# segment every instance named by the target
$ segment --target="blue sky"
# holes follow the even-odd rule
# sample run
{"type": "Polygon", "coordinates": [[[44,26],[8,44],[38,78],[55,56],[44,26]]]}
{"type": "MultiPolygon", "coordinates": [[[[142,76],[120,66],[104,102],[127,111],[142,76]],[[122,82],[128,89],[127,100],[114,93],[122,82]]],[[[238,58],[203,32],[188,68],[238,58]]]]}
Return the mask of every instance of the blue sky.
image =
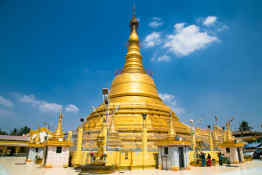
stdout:
{"type": "MultiPolygon", "coordinates": [[[[81,117],[86,116],[91,112],[92,106],[96,106],[102,101],[101,94],[101,88],[110,87],[115,71],[122,68],[125,61],[126,47],[129,31],[128,23],[132,14],[132,1],[108,1],[104,0],[96,1],[81,0],[77,1],[61,0],[54,1],[48,0],[44,1],[36,0],[32,1],[2,0],[0,6],[0,128],[8,130],[14,127],[21,127],[25,125],[35,128],[47,121],[53,130],[57,120],[57,112],[62,110],[64,114],[64,126],[66,130],[76,128],[81,117]]],[[[241,120],[246,120],[256,129],[262,122],[262,80],[261,40],[262,23],[261,2],[253,0],[211,0],[189,0],[181,1],[167,0],[163,1],[154,0],[152,1],[136,1],[137,15],[140,21],[139,34],[141,42],[144,66],[153,72],[153,77],[163,100],[175,110],[182,121],[188,123],[189,119],[203,120],[196,125],[204,127],[214,122],[214,115],[218,116],[220,126],[224,125],[224,121],[234,117],[233,128],[237,128],[241,120]]]]}

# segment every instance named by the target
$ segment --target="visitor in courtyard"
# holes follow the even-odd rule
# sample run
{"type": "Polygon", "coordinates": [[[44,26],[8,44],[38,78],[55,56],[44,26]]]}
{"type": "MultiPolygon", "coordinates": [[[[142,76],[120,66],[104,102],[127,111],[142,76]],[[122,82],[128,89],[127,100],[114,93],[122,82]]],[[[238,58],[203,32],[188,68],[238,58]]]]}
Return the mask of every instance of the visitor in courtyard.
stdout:
{"type": "Polygon", "coordinates": [[[208,154],[207,159],[207,166],[211,166],[211,156],[212,155],[208,154]]]}
{"type": "Polygon", "coordinates": [[[205,153],[201,152],[200,156],[202,163],[202,167],[205,167],[206,164],[205,153]]]}
{"type": "Polygon", "coordinates": [[[219,161],[219,165],[222,166],[223,164],[223,157],[222,153],[219,152],[218,155],[219,161]]]}

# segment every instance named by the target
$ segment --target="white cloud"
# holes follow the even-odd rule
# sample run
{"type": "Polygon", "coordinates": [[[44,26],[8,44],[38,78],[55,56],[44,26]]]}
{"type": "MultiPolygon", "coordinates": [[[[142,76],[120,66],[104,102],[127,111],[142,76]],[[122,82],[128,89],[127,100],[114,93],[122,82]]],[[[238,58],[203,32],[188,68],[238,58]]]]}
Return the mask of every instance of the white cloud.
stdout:
{"type": "Polygon", "coordinates": [[[150,23],[149,22],[149,26],[153,28],[157,28],[163,25],[162,19],[157,17],[154,17],[150,23]]]}
{"type": "Polygon", "coordinates": [[[166,55],[162,55],[164,56],[160,56],[157,58],[153,58],[152,61],[163,62],[169,62],[171,60],[170,56],[166,55]]]}
{"type": "Polygon", "coordinates": [[[73,112],[77,113],[79,110],[80,109],[76,106],[72,104],[70,104],[66,106],[65,111],[68,112],[73,112]]]}
{"type": "Polygon", "coordinates": [[[19,98],[19,101],[23,103],[27,103],[31,104],[36,107],[38,107],[39,110],[43,112],[58,112],[62,111],[63,107],[62,105],[54,103],[50,103],[45,101],[36,99],[34,95],[23,95],[23,96],[19,98]]]}
{"type": "Polygon", "coordinates": [[[2,96],[0,96],[0,105],[2,105],[6,107],[13,107],[13,102],[7,99],[2,96]]]}
{"type": "Polygon", "coordinates": [[[62,105],[54,103],[42,102],[41,103],[39,106],[40,111],[45,112],[61,112],[63,107],[62,106],[62,105]]]}
{"type": "Polygon", "coordinates": [[[212,25],[217,21],[217,17],[215,16],[208,16],[205,20],[204,18],[203,25],[208,26],[212,25]]]}
{"type": "Polygon", "coordinates": [[[185,112],[184,108],[177,106],[177,103],[175,99],[175,96],[171,94],[165,93],[159,93],[160,98],[169,106],[170,106],[173,111],[177,114],[181,114],[185,113],[185,112]]]}
{"type": "Polygon", "coordinates": [[[174,25],[175,30],[175,34],[168,35],[168,38],[164,45],[164,48],[168,48],[169,50],[170,51],[174,53],[178,56],[186,56],[196,51],[204,48],[209,44],[213,42],[218,40],[218,38],[214,36],[210,36],[207,32],[201,32],[199,27],[195,25],[190,25],[186,27],[185,28],[185,23],[179,23],[174,25]]]}
{"type": "Polygon", "coordinates": [[[153,47],[160,44],[161,43],[160,34],[161,33],[155,32],[150,33],[152,34],[147,35],[144,41],[144,45],[146,48],[153,47]]]}
{"type": "Polygon", "coordinates": [[[23,95],[19,100],[21,101],[19,102],[27,103],[31,103],[33,105],[38,105],[42,102],[38,100],[36,100],[34,95],[23,95]]]}

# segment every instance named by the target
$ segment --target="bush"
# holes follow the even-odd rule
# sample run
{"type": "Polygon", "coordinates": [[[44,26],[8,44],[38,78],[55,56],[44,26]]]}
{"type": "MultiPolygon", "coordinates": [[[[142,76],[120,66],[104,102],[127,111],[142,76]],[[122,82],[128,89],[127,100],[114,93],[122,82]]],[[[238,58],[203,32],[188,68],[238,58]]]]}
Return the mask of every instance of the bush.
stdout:
{"type": "Polygon", "coordinates": [[[224,157],[223,160],[223,164],[230,164],[230,161],[228,157],[224,157]]]}
{"type": "Polygon", "coordinates": [[[193,166],[197,167],[201,167],[201,161],[199,160],[194,161],[190,162],[190,165],[193,166]]]}
{"type": "Polygon", "coordinates": [[[37,164],[41,164],[42,162],[42,158],[39,157],[41,156],[36,155],[35,158],[35,163],[37,164]]]}
{"type": "Polygon", "coordinates": [[[246,156],[244,156],[244,160],[248,161],[252,161],[253,159],[254,158],[250,155],[246,156]]]}

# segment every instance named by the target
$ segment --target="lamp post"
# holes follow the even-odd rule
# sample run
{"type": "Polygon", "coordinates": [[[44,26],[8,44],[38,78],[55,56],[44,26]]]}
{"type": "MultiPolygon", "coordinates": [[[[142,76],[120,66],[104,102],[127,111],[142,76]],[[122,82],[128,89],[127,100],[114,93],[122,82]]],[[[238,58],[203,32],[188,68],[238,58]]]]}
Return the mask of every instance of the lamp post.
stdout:
{"type": "Polygon", "coordinates": [[[142,140],[143,144],[143,168],[144,170],[145,160],[145,155],[147,152],[147,137],[146,122],[147,115],[146,113],[142,113],[143,125],[143,136],[142,140]]]}
{"type": "Polygon", "coordinates": [[[103,114],[103,128],[104,144],[104,154],[107,150],[107,141],[108,137],[107,139],[108,135],[108,124],[107,124],[109,112],[109,105],[108,90],[107,88],[103,88],[102,91],[104,104],[106,107],[106,116],[105,118],[103,114]]]}
{"type": "Polygon", "coordinates": [[[197,157],[196,148],[196,140],[195,133],[196,133],[194,124],[194,120],[191,119],[190,122],[192,125],[191,133],[192,135],[192,148],[195,161],[197,157]]]}

